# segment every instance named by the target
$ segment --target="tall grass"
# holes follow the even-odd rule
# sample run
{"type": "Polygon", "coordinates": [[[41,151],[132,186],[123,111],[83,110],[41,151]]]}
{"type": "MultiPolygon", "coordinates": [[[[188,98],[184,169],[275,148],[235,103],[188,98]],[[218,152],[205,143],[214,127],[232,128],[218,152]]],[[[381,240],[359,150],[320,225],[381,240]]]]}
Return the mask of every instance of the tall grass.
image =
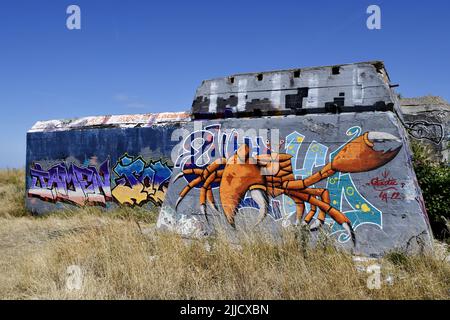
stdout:
{"type": "Polygon", "coordinates": [[[26,212],[24,199],[25,195],[25,174],[24,170],[14,169],[9,169],[5,170],[0,170],[0,217],[18,217],[27,215],[29,213],[26,212]]]}
{"type": "MultiPolygon", "coordinates": [[[[239,245],[232,244],[223,234],[211,239],[188,241],[174,234],[144,234],[130,220],[102,219],[100,224],[98,218],[86,216],[82,218],[72,217],[71,225],[39,245],[37,250],[30,250],[9,265],[9,287],[0,287],[0,298],[103,299],[450,299],[450,268],[448,263],[429,257],[407,257],[386,259],[382,264],[382,279],[389,277],[394,280],[392,284],[382,283],[380,290],[370,290],[367,286],[368,273],[357,271],[351,256],[330,247],[320,249],[300,248],[300,242],[291,234],[287,233],[279,244],[259,237],[243,239],[239,245]],[[66,285],[67,277],[66,270],[71,265],[78,265],[83,273],[82,288],[77,291],[68,291],[66,285]]],[[[55,217],[44,220],[35,220],[51,229],[60,222],[55,217]]]]}
{"type": "MultiPolygon", "coordinates": [[[[216,237],[198,240],[188,240],[174,234],[157,232],[150,220],[133,215],[133,210],[120,209],[113,215],[95,209],[70,211],[63,214],[50,215],[43,219],[22,215],[22,195],[15,200],[11,194],[1,195],[2,208],[5,198],[16,202],[0,216],[0,299],[258,299],[450,299],[450,264],[442,259],[431,256],[420,256],[408,257],[401,253],[392,253],[381,261],[381,289],[369,289],[367,285],[368,273],[357,269],[352,256],[335,249],[329,243],[313,248],[302,245],[303,231],[299,229],[288,230],[278,243],[257,234],[242,236],[239,242],[230,241],[225,233],[219,233],[216,237]],[[69,291],[66,285],[68,279],[67,268],[76,264],[82,271],[83,278],[80,290],[69,291]]],[[[0,181],[16,181],[6,173],[2,173],[0,181]]],[[[1,184],[13,188],[10,184],[1,184]]]]}

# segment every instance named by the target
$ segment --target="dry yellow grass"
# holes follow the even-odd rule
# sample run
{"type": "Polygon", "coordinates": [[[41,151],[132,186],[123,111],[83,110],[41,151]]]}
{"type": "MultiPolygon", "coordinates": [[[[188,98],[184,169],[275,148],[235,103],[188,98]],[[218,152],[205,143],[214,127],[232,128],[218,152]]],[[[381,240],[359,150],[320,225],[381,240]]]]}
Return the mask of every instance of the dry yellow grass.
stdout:
{"type": "Polygon", "coordinates": [[[7,170],[0,170],[0,217],[18,216],[22,216],[27,215],[25,208],[24,200],[25,194],[25,175],[23,170],[9,169],[7,170]]]}
{"type": "MultiPolygon", "coordinates": [[[[82,210],[65,215],[53,215],[42,218],[13,216],[21,210],[9,209],[1,213],[0,222],[0,299],[255,299],[450,299],[450,264],[432,256],[407,257],[401,254],[393,254],[382,261],[382,279],[390,275],[393,280],[391,284],[383,283],[381,289],[369,290],[366,284],[368,274],[357,270],[351,256],[333,249],[330,245],[311,249],[302,245],[301,231],[287,231],[280,243],[274,243],[256,235],[243,237],[238,245],[231,243],[224,235],[202,240],[187,240],[173,234],[157,233],[149,222],[139,222],[128,212],[122,216],[119,212],[112,216],[94,209],[82,210]],[[81,290],[69,291],[66,286],[67,268],[72,265],[78,265],[84,273],[81,290]]],[[[2,206],[7,199],[13,199],[11,194],[3,193],[0,198],[2,206]]]]}

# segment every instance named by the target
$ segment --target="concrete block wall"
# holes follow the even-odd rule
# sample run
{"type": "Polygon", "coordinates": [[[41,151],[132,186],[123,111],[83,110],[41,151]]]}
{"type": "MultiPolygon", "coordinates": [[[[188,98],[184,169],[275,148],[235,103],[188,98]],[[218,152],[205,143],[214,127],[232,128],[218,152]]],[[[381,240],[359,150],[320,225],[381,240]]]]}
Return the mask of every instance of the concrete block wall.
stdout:
{"type": "Polygon", "coordinates": [[[40,214],[77,207],[97,206],[109,209],[122,205],[143,207],[152,210],[162,204],[172,172],[171,151],[177,141],[171,141],[171,134],[189,119],[189,115],[184,113],[128,116],[118,119],[107,117],[93,117],[75,120],[39,122],[31,129],[27,136],[26,205],[33,214],[40,214]]]}
{"type": "MultiPolygon", "coordinates": [[[[275,236],[286,227],[307,224],[314,242],[322,229],[342,247],[362,255],[379,256],[391,250],[400,249],[411,253],[431,249],[432,237],[421,193],[411,163],[411,155],[396,96],[390,88],[387,72],[378,64],[364,63],[340,66],[338,75],[332,67],[302,69],[299,74],[290,71],[266,74],[247,83],[247,89],[234,92],[229,77],[204,82],[197,91],[191,113],[173,113],[94,117],[71,120],[38,122],[27,134],[26,205],[32,213],[42,214],[67,208],[93,206],[109,209],[124,205],[160,211],[157,226],[161,229],[174,231],[192,237],[214,234],[219,227],[234,232],[256,227],[275,236]],[[290,91],[305,87],[314,78],[319,79],[315,87],[308,85],[308,95],[299,100],[288,98],[290,91]],[[232,109],[229,115],[221,112],[230,106],[243,108],[232,109]],[[222,91],[213,92],[211,85],[214,81],[222,91]],[[269,106],[260,102],[271,101],[269,106]],[[300,113],[298,109],[310,111],[300,113]],[[286,101],[295,103],[287,106],[286,101]]],[[[249,75],[234,78],[234,86],[249,75]]]]}
{"type": "MultiPolygon", "coordinates": [[[[234,119],[199,121],[188,123],[183,127],[190,133],[178,146],[180,156],[174,166],[173,173],[158,222],[160,228],[179,232],[187,236],[200,236],[214,233],[219,227],[228,230],[250,230],[257,224],[261,213],[261,204],[255,191],[258,187],[266,198],[267,216],[258,226],[272,233],[277,233],[284,227],[300,224],[307,214],[313,210],[312,226],[319,217],[321,208],[312,206],[313,202],[299,198],[274,182],[273,177],[284,177],[291,184],[321,172],[330,162],[332,168],[339,167],[334,173],[321,179],[309,187],[318,200],[324,200],[323,191],[329,190],[329,205],[347,217],[355,231],[355,244],[336,217],[327,213],[322,228],[335,239],[339,245],[358,254],[377,256],[394,249],[416,252],[430,247],[432,238],[424,205],[411,163],[404,130],[393,112],[369,112],[334,115],[313,115],[263,118],[257,119],[234,119]],[[214,205],[202,195],[202,188],[206,183],[207,177],[195,185],[195,179],[208,173],[203,170],[220,158],[232,159],[239,149],[241,138],[249,147],[249,157],[255,159],[260,155],[274,154],[273,146],[277,146],[280,156],[280,167],[262,177],[245,167],[255,166],[260,169],[264,167],[264,162],[252,164],[223,164],[210,171],[218,176],[209,187],[214,205]],[[345,158],[343,167],[333,164],[333,159],[345,158]],[[232,206],[233,223],[228,220],[227,206],[232,206]],[[367,132],[372,144],[371,148],[362,139],[367,132]],[[273,196],[273,188],[284,189],[278,196],[273,196]],[[301,219],[297,220],[299,207],[304,207],[301,219]],[[283,167],[282,161],[289,158],[289,168],[283,167]],[[348,145],[353,145],[357,150],[349,150],[348,145]],[[198,137],[203,137],[202,143],[198,144],[198,137]],[[293,175],[280,174],[283,170],[293,175]],[[238,181],[234,185],[228,181],[238,181]]],[[[313,239],[317,239],[319,232],[311,231],[313,239]]]]}
{"type": "Polygon", "coordinates": [[[383,63],[379,61],[350,64],[256,73],[238,74],[223,78],[205,80],[198,88],[192,106],[192,112],[195,118],[208,118],[223,117],[229,114],[253,114],[258,113],[265,115],[330,112],[334,110],[361,111],[374,108],[380,110],[393,109],[396,102],[396,96],[392,94],[388,75],[383,63]]]}
{"type": "Polygon", "coordinates": [[[439,97],[428,96],[424,97],[410,98],[401,99],[401,112],[403,116],[404,123],[411,139],[420,143],[426,146],[433,151],[429,155],[436,160],[450,165],[450,153],[449,149],[450,133],[449,129],[450,119],[450,104],[439,97]]]}

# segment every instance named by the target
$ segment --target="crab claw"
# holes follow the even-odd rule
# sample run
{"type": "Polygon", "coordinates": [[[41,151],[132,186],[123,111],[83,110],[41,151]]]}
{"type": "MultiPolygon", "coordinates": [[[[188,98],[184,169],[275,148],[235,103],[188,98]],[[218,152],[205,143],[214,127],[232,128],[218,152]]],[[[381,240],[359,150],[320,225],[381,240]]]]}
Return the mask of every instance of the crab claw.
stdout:
{"type": "Polygon", "coordinates": [[[184,176],[184,174],[182,171],[178,173],[173,179],[172,183],[174,183],[179,179],[184,176]]]}
{"type": "Polygon", "coordinates": [[[347,144],[339,152],[331,162],[331,166],[334,171],[347,172],[363,172],[373,170],[384,165],[396,157],[402,146],[402,141],[397,137],[391,134],[383,132],[365,132],[365,133],[347,144]]]}
{"type": "Polygon", "coordinates": [[[351,237],[353,243],[354,245],[356,241],[355,238],[355,234],[353,229],[349,223],[345,222],[341,224],[343,225],[342,226],[349,236],[351,237]]]}
{"type": "Polygon", "coordinates": [[[262,223],[265,218],[266,218],[268,209],[268,201],[267,196],[263,190],[259,189],[254,189],[250,191],[250,194],[253,199],[257,204],[259,208],[259,215],[255,227],[262,223]]]}
{"type": "Polygon", "coordinates": [[[209,222],[208,219],[206,209],[206,205],[204,204],[203,203],[200,207],[200,211],[202,214],[203,215],[204,215],[207,222],[209,222]]]}
{"type": "Polygon", "coordinates": [[[318,219],[315,219],[313,223],[310,225],[310,229],[311,231],[315,231],[319,229],[323,226],[324,222],[318,219]]]}
{"type": "Polygon", "coordinates": [[[215,211],[219,211],[218,207],[217,207],[216,203],[212,202],[214,203],[211,203],[211,204],[215,211]]]}
{"type": "Polygon", "coordinates": [[[175,205],[175,209],[176,211],[179,204],[180,204],[183,199],[184,198],[180,196],[179,198],[178,196],[178,198],[175,205]]]}
{"type": "Polygon", "coordinates": [[[237,159],[235,156],[235,163],[238,164],[243,164],[248,163],[250,151],[250,149],[248,145],[244,143],[244,144],[241,145],[236,152],[237,159]]]}

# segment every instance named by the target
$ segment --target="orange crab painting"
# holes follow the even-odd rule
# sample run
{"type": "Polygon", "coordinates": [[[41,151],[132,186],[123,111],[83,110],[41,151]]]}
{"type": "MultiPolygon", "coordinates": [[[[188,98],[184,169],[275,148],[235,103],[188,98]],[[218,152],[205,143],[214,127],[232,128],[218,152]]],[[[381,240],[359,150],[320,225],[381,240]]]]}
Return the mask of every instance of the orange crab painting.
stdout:
{"type": "Polygon", "coordinates": [[[291,160],[292,156],[284,153],[274,153],[251,156],[248,144],[242,144],[231,157],[218,159],[209,164],[206,168],[191,168],[183,170],[174,178],[174,182],[185,175],[194,175],[194,179],[183,188],[176,203],[176,208],[190,190],[197,186],[201,185],[199,198],[201,212],[207,217],[207,203],[217,209],[212,190],[212,184],[219,184],[220,203],[224,214],[230,225],[235,227],[235,218],[240,202],[248,192],[250,196],[258,205],[259,209],[258,224],[267,216],[269,199],[284,195],[292,199],[296,206],[296,221],[309,225],[312,230],[324,225],[326,214],[343,227],[355,242],[355,237],[351,222],[344,214],[330,204],[330,194],[327,189],[312,187],[317,183],[333,175],[337,172],[348,173],[359,173],[373,170],[381,167],[395,158],[401,148],[401,140],[391,134],[383,132],[365,132],[365,133],[346,144],[336,155],[336,156],[319,171],[304,179],[296,179],[293,173],[291,160]],[[318,217],[313,224],[310,224],[318,208],[318,217]],[[311,209],[305,214],[305,203],[309,203],[311,209]]]}

